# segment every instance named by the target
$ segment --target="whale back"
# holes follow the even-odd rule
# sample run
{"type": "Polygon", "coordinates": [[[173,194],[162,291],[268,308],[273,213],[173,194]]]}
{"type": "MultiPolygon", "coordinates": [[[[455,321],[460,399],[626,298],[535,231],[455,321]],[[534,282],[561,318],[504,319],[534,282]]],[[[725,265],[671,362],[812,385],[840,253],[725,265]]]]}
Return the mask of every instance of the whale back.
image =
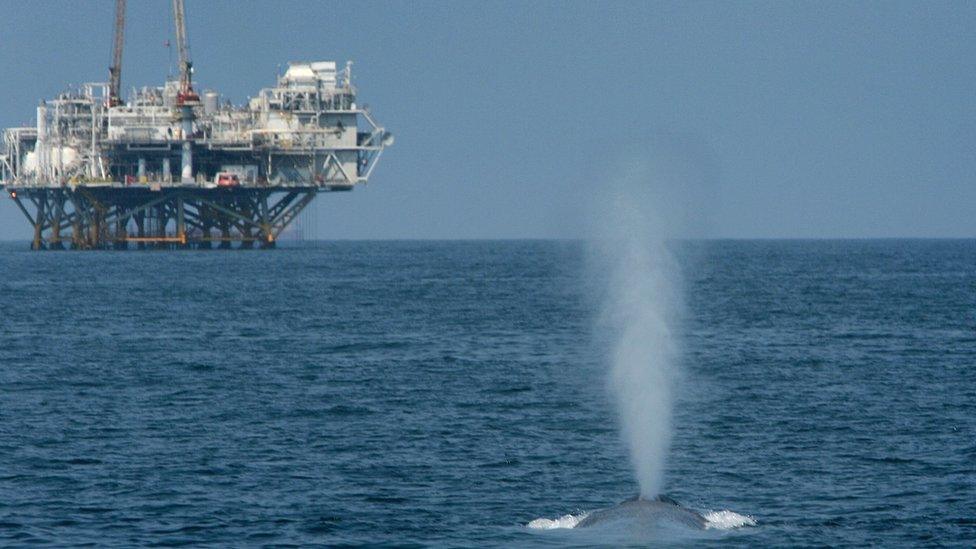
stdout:
{"type": "Polygon", "coordinates": [[[675,500],[664,494],[651,499],[646,499],[639,497],[632,498],[612,507],[595,511],[584,518],[577,526],[585,528],[612,522],[639,524],[675,523],[694,529],[704,529],[707,522],[699,513],[683,506],[675,500]]]}
{"type": "Polygon", "coordinates": [[[662,494],[660,494],[653,499],[656,501],[673,505],[677,507],[683,507],[679,502],[669,496],[662,494]]]}

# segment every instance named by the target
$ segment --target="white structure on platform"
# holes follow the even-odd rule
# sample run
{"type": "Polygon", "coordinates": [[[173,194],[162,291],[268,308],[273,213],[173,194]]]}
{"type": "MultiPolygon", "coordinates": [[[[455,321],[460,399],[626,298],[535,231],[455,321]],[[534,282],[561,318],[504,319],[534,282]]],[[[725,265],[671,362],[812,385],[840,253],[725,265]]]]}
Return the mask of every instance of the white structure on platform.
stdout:
{"type": "Polygon", "coordinates": [[[86,84],[39,105],[35,126],[5,129],[0,144],[0,185],[16,187],[114,186],[211,186],[219,174],[237,173],[241,186],[316,188],[320,190],[347,190],[367,182],[384,148],[394,142],[392,137],[357,100],[349,62],[339,71],[334,61],[292,62],[274,86],[262,90],[241,107],[222,100],[217,92],[206,90],[198,102],[180,105],[178,80],[168,81],[164,86],[133,89],[127,100],[114,106],[108,95],[108,84],[86,84]]]}

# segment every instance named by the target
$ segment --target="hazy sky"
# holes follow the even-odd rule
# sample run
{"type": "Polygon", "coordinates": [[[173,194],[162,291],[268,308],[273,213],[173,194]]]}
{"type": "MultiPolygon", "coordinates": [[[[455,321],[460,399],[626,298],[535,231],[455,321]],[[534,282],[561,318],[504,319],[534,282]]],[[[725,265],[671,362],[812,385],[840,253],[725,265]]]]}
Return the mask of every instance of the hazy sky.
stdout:
{"type": "MultiPolygon", "coordinates": [[[[452,238],[579,237],[585,232],[584,215],[594,196],[633,161],[648,162],[674,186],[689,185],[688,204],[708,222],[710,235],[728,237],[976,236],[976,3],[898,2],[679,2],[258,2],[186,0],[191,48],[199,88],[214,88],[237,102],[272,83],[279,65],[291,60],[352,59],[361,100],[398,139],[381,160],[368,187],[343,194],[321,195],[313,204],[320,238],[452,238]]],[[[0,127],[32,123],[37,99],[52,97],[70,83],[105,80],[110,59],[114,1],[29,2],[0,0],[0,127]]],[[[130,0],[122,86],[159,85],[170,63],[163,42],[173,34],[169,0],[130,0]]],[[[0,200],[0,239],[27,239],[29,226],[9,199],[0,200]]]]}

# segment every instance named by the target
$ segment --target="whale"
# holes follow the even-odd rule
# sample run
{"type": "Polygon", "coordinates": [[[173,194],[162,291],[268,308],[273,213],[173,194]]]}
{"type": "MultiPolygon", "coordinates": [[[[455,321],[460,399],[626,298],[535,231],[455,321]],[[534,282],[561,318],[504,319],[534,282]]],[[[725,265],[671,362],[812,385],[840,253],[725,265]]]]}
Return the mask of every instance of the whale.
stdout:
{"type": "Polygon", "coordinates": [[[653,498],[647,499],[639,496],[626,500],[615,506],[594,511],[581,520],[575,527],[580,528],[586,528],[615,522],[643,525],[664,525],[677,524],[691,529],[702,530],[706,528],[707,520],[699,513],[682,505],[672,498],[665,495],[659,495],[653,498]]]}

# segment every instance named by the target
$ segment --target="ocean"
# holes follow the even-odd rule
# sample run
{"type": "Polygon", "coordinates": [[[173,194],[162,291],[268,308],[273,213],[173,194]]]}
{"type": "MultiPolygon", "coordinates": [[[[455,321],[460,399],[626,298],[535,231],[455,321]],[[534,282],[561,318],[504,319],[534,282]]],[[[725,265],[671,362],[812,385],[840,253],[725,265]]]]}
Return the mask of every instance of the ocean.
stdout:
{"type": "Polygon", "coordinates": [[[676,333],[683,351],[673,407],[673,437],[664,479],[667,494],[710,518],[706,531],[607,532],[568,528],[588,513],[634,496],[638,490],[607,383],[607,358],[594,341],[594,319],[599,313],[582,243],[571,241],[320,242],[288,245],[272,251],[29,252],[25,243],[0,243],[0,545],[132,547],[145,545],[506,547],[619,546],[973,546],[976,542],[976,240],[729,241],[680,242],[685,313],[676,333]]]}

